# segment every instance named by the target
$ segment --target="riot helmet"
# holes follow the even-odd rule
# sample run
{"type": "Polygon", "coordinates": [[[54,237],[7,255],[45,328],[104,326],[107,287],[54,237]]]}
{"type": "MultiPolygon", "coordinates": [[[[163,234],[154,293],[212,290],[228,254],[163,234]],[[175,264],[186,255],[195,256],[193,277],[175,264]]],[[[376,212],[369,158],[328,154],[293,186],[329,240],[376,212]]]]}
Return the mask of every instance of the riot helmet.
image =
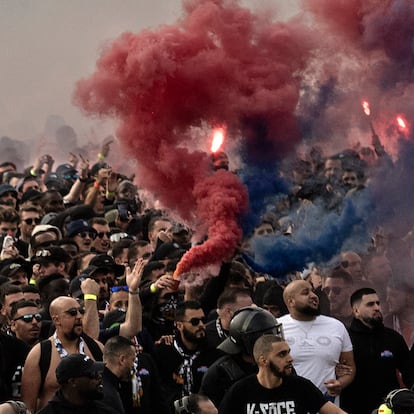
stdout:
{"type": "Polygon", "coordinates": [[[265,334],[273,334],[283,338],[283,332],[282,325],[270,312],[259,307],[250,306],[242,308],[236,311],[230,322],[229,331],[229,337],[218,346],[217,348],[229,354],[235,354],[244,353],[248,355],[253,355],[253,349],[255,341],[261,336],[265,334]]]}

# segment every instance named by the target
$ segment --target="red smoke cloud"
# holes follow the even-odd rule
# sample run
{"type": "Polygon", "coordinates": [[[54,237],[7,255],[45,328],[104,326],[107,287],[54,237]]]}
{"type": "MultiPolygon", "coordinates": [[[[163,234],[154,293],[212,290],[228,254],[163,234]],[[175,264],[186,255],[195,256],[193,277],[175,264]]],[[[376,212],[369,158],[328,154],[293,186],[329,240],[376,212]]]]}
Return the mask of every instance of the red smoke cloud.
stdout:
{"type": "Polygon", "coordinates": [[[305,67],[315,41],[312,31],[294,20],[288,23],[276,23],[266,16],[260,16],[230,0],[194,0],[184,2],[184,15],[176,25],[164,26],[155,31],[146,30],[139,33],[124,33],[102,52],[93,75],[78,82],[73,100],[88,113],[114,117],[118,120],[117,135],[130,157],[137,160],[138,167],[137,178],[138,184],[152,192],[167,207],[177,212],[181,217],[207,229],[209,238],[207,242],[192,249],[185,257],[180,265],[180,269],[220,260],[230,254],[242,236],[237,220],[247,203],[246,191],[236,177],[224,172],[211,174],[209,154],[193,148],[196,137],[193,127],[227,125],[227,139],[242,137],[256,161],[276,158],[293,148],[299,139],[294,113],[299,99],[299,79],[296,74],[305,67]],[[263,127],[260,134],[252,130],[257,123],[263,127]]]}

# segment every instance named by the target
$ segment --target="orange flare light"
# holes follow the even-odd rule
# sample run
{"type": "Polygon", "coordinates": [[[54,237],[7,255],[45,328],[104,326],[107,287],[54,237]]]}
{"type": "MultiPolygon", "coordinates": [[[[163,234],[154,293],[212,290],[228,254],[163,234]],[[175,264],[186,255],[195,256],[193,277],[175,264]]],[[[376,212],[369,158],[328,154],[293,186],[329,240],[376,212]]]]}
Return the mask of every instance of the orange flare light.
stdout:
{"type": "Polygon", "coordinates": [[[211,151],[212,153],[216,153],[221,147],[224,141],[225,132],[224,128],[215,128],[213,132],[213,138],[211,147],[211,151]]]}
{"type": "Polygon", "coordinates": [[[368,116],[372,115],[371,114],[371,111],[370,106],[368,101],[364,100],[361,103],[364,113],[368,116]]]}
{"type": "Polygon", "coordinates": [[[397,116],[396,119],[396,121],[400,129],[405,130],[407,127],[407,123],[403,117],[401,116],[397,116]]]}

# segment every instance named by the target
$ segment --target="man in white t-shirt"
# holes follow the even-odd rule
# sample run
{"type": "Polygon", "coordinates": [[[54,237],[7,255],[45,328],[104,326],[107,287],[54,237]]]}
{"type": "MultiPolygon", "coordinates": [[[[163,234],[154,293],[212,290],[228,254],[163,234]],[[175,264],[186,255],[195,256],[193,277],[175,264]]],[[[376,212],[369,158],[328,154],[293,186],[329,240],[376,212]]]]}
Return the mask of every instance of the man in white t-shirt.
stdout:
{"type": "Polygon", "coordinates": [[[312,285],[308,282],[303,280],[296,280],[289,283],[284,290],[283,298],[290,313],[277,319],[282,323],[285,338],[291,349],[291,354],[293,358],[293,364],[297,374],[306,378],[313,382],[324,394],[327,400],[334,401],[338,406],[340,392],[353,381],[355,374],[355,365],[352,344],[348,333],[343,323],[332,317],[320,315],[318,296],[314,293],[312,285]]]}

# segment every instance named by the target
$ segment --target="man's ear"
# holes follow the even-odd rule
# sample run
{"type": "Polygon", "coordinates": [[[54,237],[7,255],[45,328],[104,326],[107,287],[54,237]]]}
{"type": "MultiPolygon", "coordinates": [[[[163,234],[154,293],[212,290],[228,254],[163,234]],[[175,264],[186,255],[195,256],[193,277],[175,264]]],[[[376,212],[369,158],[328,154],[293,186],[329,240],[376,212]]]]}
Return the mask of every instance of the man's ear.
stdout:
{"type": "Polygon", "coordinates": [[[11,331],[15,333],[16,329],[15,326],[16,324],[14,320],[11,320],[10,325],[10,327],[11,331]]]}
{"type": "Polygon", "coordinates": [[[258,361],[260,365],[265,366],[268,364],[268,360],[267,359],[264,355],[260,355],[258,361]]]}

